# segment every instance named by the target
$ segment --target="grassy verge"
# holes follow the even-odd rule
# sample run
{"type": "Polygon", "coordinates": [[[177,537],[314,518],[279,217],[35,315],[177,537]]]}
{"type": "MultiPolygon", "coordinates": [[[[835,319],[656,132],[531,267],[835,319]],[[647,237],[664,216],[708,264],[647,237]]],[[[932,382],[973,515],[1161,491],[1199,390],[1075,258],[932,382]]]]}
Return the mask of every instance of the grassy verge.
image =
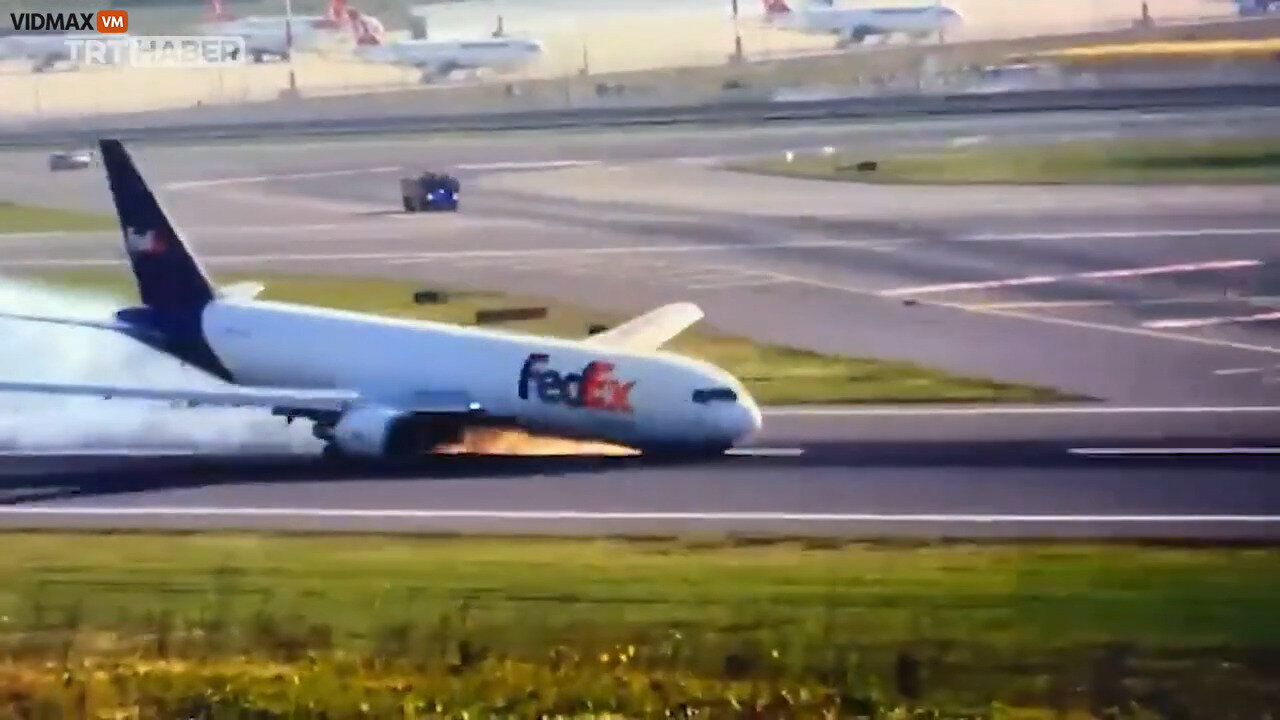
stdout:
{"type": "Polygon", "coordinates": [[[831,155],[796,156],[791,163],[781,156],[732,165],[735,170],[818,179],[887,183],[1003,183],[1036,184],[1071,183],[1079,184],[1194,183],[1280,183],[1280,137],[1275,138],[1172,141],[1143,141],[1067,142],[1041,146],[978,146],[884,156],[867,153],[837,152],[831,155]],[[876,171],[858,171],[858,162],[877,160],[876,171]]]}
{"type": "Polygon", "coordinates": [[[62,209],[58,209],[21,205],[0,201],[0,239],[6,233],[109,230],[116,226],[114,218],[110,216],[62,209]]]}
{"type": "MultiPolygon", "coordinates": [[[[759,343],[745,338],[724,336],[696,326],[667,346],[672,350],[714,362],[740,377],[762,404],[849,402],[954,402],[1049,401],[1065,399],[1054,390],[951,375],[905,363],[830,356],[793,348],[759,343]]],[[[509,307],[542,306],[549,308],[545,319],[507,322],[500,326],[510,330],[566,337],[585,337],[591,324],[611,324],[626,320],[549,300],[475,291],[450,291],[446,303],[415,305],[412,294],[423,287],[407,281],[337,277],[250,275],[218,277],[223,284],[254,279],[267,284],[261,298],[349,309],[392,316],[429,319],[467,324],[474,322],[476,310],[509,307]]],[[[135,292],[127,272],[82,271],[54,273],[34,276],[60,285],[101,290],[132,299],[135,292]]]]}
{"type": "Polygon", "coordinates": [[[1280,550],[1076,545],[882,544],[788,541],[594,540],[292,536],[9,533],[0,560],[0,655],[0,716],[17,702],[65,702],[82,692],[95,711],[144,706],[195,715],[211,705],[268,711],[254,717],[283,717],[299,706],[334,717],[395,717],[427,716],[422,707],[482,717],[614,711],[633,717],[662,716],[663,710],[703,709],[703,717],[761,717],[751,709],[766,704],[765,717],[820,717],[907,702],[941,708],[951,717],[1001,704],[1023,710],[1003,717],[1082,717],[1085,710],[1137,704],[1167,717],[1257,717],[1280,690],[1280,623],[1273,611],[1280,598],[1280,550]]]}

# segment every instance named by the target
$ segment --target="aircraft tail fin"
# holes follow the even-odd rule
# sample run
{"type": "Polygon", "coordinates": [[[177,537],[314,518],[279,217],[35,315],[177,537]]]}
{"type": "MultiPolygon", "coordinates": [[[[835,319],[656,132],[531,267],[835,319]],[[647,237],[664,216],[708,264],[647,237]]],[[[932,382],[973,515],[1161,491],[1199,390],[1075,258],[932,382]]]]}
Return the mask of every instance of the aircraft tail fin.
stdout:
{"type": "Polygon", "coordinates": [[[135,336],[190,364],[225,380],[230,380],[230,373],[213,352],[203,334],[203,311],[217,296],[216,289],[144,180],[129,153],[118,139],[102,139],[99,144],[128,257],[143,307],[125,309],[116,314],[117,320],[137,330],[135,336]]]}
{"type": "Polygon", "coordinates": [[[215,297],[215,290],[207,275],[173,225],[157,199],[142,177],[129,153],[117,139],[100,140],[101,154],[124,239],[126,250],[142,303],[151,309],[167,316],[197,314],[215,297]]]}
{"type": "Polygon", "coordinates": [[[704,317],[703,311],[694,303],[682,302],[665,305],[613,328],[589,337],[584,342],[591,345],[616,347],[631,350],[656,350],[704,317]]]}

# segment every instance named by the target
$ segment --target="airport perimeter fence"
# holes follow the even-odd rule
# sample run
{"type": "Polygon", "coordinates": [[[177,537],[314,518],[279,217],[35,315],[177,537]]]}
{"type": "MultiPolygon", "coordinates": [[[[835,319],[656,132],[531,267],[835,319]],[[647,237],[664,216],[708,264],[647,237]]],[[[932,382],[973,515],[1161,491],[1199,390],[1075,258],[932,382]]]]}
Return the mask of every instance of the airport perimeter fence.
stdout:
{"type": "Polygon", "coordinates": [[[1142,88],[1117,88],[942,94],[899,94],[870,97],[817,99],[780,102],[753,99],[670,106],[605,107],[517,112],[426,114],[414,107],[363,103],[347,98],[249,108],[210,108],[77,120],[47,121],[35,126],[0,131],[0,146],[54,146],[90,143],[107,136],[127,140],[164,141],[196,139],[281,137],[308,135],[417,132],[467,132],[692,124],[742,125],[786,121],[819,121],[849,119],[885,119],[928,116],[1116,110],[1164,110],[1242,107],[1263,108],[1280,107],[1280,81],[1267,84],[1215,85],[1142,88]]]}

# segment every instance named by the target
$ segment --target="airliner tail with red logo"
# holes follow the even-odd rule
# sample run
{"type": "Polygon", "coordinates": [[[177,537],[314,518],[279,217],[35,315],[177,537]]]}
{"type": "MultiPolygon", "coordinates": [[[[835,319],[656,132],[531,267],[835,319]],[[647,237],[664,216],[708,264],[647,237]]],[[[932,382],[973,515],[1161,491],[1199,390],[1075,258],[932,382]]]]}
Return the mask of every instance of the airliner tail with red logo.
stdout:
{"type": "Polygon", "coordinates": [[[269,58],[286,60],[293,51],[314,49],[331,42],[335,44],[344,39],[349,31],[351,14],[356,11],[348,6],[347,0],[328,0],[324,15],[280,15],[239,17],[228,11],[222,0],[210,0],[210,18],[203,26],[204,31],[211,34],[238,36],[245,40],[246,52],[257,63],[269,58]]]}

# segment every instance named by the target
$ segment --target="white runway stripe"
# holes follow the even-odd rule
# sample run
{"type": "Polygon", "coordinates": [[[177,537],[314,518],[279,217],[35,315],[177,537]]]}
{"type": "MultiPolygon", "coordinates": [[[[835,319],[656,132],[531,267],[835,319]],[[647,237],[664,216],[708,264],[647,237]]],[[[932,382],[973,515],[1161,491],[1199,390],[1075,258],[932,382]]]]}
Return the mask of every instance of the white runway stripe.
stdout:
{"type": "Polygon", "coordinates": [[[165,190],[176,190],[207,187],[268,182],[278,180],[301,179],[348,176],[353,175],[390,172],[402,170],[401,166],[381,166],[379,167],[281,174],[235,177],[214,179],[171,182],[163,186],[165,190]]]}
{"type": "Polygon", "coordinates": [[[1226,260],[1144,267],[1128,268],[1057,275],[1032,276],[984,281],[963,282],[900,288],[882,291],[881,295],[890,297],[959,291],[1048,284],[1077,279],[1109,279],[1179,273],[1196,272],[1254,267],[1263,264],[1261,260],[1226,260]]]}
{"type": "Polygon", "coordinates": [[[1280,447],[1273,447],[1169,448],[1151,447],[1153,448],[1072,448],[1068,450],[1069,454],[1088,456],[1156,456],[1213,455],[1280,455],[1280,447]]]}
{"type": "Polygon", "coordinates": [[[507,170],[530,169],[549,169],[595,165],[601,164],[599,160],[560,160],[554,161],[502,162],[464,164],[453,166],[459,170],[507,170]]]}
{"type": "Polygon", "coordinates": [[[917,416],[1044,415],[1071,415],[1094,414],[1102,415],[1195,414],[1280,414],[1280,406],[1154,406],[1116,407],[1104,406],[1021,406],[1002,407],[994,406],[972,407],[850,407],[846,406],[824,407],[766,407],[761,410],[764,417],[807,416],[867,416],[872,417],[917,416]]]}
{"type": "Polygon", "coordinates": [[[1193,328],[1229,324],[1271,321],[1280,320],[1280,311],[1249,315],[1194,318],[1177,318],[1143,322],[1144,327],[1159,329],[1160,328],[1193,328]]]}
{"type": "Polygon", "coordinates": [[[604,512],[569,510],[521,511],[513,510],[433,510],[304,508],[139,506],[131,507],[71,507],[20,506],[0,508],[0,518],[41,517],[88,518],[191,517],[417,520],[655,521],[804,522],[929,524],[944,523],[971,524],[1127,524],[1189,523],[1204,524],[1280,524],[1280,515],[1216,514],[1113,514],[947,514],[838,513],[709,511],[703,512],[604,512]]]}
{"type": "Polygon", "coordinates": [[[1114,239],[1168,238],[1214,236],[1280,236],[1280,228],[1205,228],[1203,229],[1159,229],[1124,231],[1082,231],[1047,233],[998,233],[976,234],[959,237],[957,240],[971,242],[1012,242],[1034,240],[1114,239]]]}

